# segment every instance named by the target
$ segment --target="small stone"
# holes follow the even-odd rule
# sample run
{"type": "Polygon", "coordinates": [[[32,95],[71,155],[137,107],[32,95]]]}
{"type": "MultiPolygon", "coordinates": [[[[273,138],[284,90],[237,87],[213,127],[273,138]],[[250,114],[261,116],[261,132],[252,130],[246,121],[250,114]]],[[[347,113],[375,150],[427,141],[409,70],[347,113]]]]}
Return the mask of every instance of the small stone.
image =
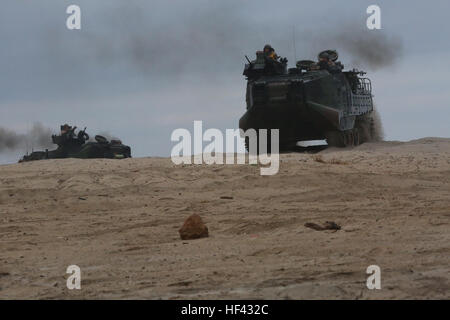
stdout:
{"type": "Polygon", "coordinates": [[[201,238],[208,237],[208,229],[204,223],[203,222],[200,216],[196,214],[193,214],[187,218],[183,225],[179,230],[179,233],[182,240],[188,240],[197,239],[201,238]]]}
{"type": "Polygon", "coordinates": [[[332,230],[337,231],[341,229],[341,226],[336,223],[332,221],[326,221],[323,225],[319,225],[315,223],[305,223],[304,226],[318,231],[328,230],[332,230]]]}
{"type": "Polygon", "coordinates": [[[324,225],[324,228],[328,230],[340,230],[341,228],[342,227],[333,221],[326,221],[324,225]]]}

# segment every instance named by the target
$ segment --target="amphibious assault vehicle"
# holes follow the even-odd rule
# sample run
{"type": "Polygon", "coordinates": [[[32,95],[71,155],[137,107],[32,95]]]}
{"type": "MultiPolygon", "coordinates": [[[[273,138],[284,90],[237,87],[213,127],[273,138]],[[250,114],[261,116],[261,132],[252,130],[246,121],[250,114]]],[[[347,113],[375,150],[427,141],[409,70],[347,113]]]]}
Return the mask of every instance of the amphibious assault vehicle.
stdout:
{"type": "MultiPolygon", "coordinates": [[[[86,128],[75,135],[76,127],[68,127],[68,130],[60,135],[52,135],[52,142],[59,146],[56,150],[48,151],[50,150],[33,152],[24,156],[19,162],[24,162],[36,160],[70,158],[82,158],[86,159],[91,158],[103,158],[116,159],[131,158],[131,149],[129,146],[123,145],[120,140],[114,140],[108,141],[105,137],[98,135],[95,136],[95,142],[89,140],[89,136],[86,132],[86,128]]],[[[60,128],[63,129],[64,125],[60,128]]]]}
{"type": "MultiPolygon", "coordinates": [[[[279,129],[280,150],[292,149],[298,141],[319,140],[326,140],[329,146],[345,147],[351,145],[357,145],[373,139],[375,134],[371,81],[364,77],[365,72],[356,70],[343,71],[343,65],[337,61],[338,53],[334,50],[327,50],[319,53],[319,60],[323,56],[327,57],[326,67],[319,63],[309,60],[298,61],[295,68],[287,69],[287,59],[275,60],[267,58],[261,50],[256,53],[256,60],[251,61],[246,57],[248,62],[243,73],[246,77],[247,81],[246,99],[247,111],[239,120],[239,128],[245,131],[249,129],[279,129]]],[[[248,151],[248,137],[246,137],[246,147],[248,151]]],[[[270,140],[267,147],[270,149],[270,140]]]]}

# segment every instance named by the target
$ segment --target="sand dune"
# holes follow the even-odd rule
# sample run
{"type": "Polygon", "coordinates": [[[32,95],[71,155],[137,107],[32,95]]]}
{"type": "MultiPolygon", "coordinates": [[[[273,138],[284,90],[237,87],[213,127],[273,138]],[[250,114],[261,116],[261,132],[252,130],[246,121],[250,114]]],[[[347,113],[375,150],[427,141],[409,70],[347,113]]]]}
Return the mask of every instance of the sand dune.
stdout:
{"type": "Polygon", "coordinates": [[[279,174],[272,176],[260,176],[258,166],[242,165],[175,165],[166,158],[146,158],[119,160],[52,160],[0,166],[0,298],[43,298],[47,299],[98,298],[178,299],[220,298],[315,299],[450,298],[450,139],[426,138],[407,142],[390,142],[368,143],[353,149],[328,149],[316,154],[298,153],[282,154],[279,174]],[[193,213],[199,213],[209,228],[209,238],[186,241],[179,240],[178,230],[186,218],[193,213]],[[82,269],[82,290],[66,289],[66,267],[74,263],[82,269]],[[382,290],[368,290],[366,286],[366,268],[373,264],[380,266],[382,290]],[[321,223],[332,220],[342,227],[339,231],[318,231],[304,227],[305,223],[321,223]]]}

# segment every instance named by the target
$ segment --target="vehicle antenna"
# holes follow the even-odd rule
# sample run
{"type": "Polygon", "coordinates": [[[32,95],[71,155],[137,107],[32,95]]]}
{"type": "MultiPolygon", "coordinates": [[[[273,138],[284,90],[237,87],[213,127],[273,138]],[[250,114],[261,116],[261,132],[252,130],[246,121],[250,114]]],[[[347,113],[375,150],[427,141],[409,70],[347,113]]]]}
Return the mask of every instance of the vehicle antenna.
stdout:
{"type": "Polygon", "coordinates": [[[25,135],[26,151],[27,156],[29,153],[29,140],[28,142],[29,134],[29,122],[27,122],[27,130],[25,135]]]}
{"type": "Polygon", "coordinates": [[[32,136],[32,132],[29,128],[28,131],[29,129],[28,134],[28,136],[31,140],[31,149],[33,154],[34,151],[34,137],[32,136]]]}
{"type": "Polygon", "coordinates": [[[295,34],[295,25],[293,25],[293,41],[294,57],[294,62],[295,64],[297,60],[296,55],[296,49],[295,34]]]}

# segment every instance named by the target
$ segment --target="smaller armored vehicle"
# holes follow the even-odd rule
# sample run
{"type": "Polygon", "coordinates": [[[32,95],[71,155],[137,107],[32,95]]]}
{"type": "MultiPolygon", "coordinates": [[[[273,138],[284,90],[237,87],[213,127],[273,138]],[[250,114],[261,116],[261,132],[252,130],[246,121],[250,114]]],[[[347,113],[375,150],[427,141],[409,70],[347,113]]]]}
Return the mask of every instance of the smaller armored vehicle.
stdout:
{"type": "Polygon", "coordinates": [[[129,146],[123,145],[120,140],[114,140],[108,141],[105,137],[98,135],[95,136],[95,142],[89,141],[90,138],[85,129],[75,134],[76,127],[71,127],[66,124],[66,125],[61,126],[61,135],[52,135],[52,142],[58,146],[57,149],[50,151],[49,150],[43,151],[33,152],[24,156],[19,162],[24,162],[36,160],[70,158],[84,158],[82,159],[97,158],[122,159],[131,157],[131,149],[129,146]]]}

